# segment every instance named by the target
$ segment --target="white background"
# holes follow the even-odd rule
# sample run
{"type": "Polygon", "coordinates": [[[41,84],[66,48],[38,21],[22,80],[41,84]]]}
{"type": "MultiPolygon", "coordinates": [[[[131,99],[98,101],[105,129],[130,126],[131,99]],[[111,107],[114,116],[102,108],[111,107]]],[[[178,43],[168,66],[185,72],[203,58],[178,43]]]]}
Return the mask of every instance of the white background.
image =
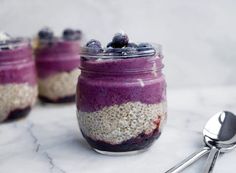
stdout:
{"type": "Polygon", "coordinates": [[[64,27],[79,28],[83,30],[87,39],[94,38],[100,39],[104,43],[109,41],[114,33],[118,31],[123,30],[129,34],[131,40],[136,41],[148,41],[162,43],[165,57],[165,73],[170,87],[210,86],[215,85],[229,85],[236,84],[235,70],[236,62],[236,24],[235,20],[236,16],[236,1],[230,0],[212,1],[214,0],[128,0],[28,0],[0,0],[0,30],[5,31],[18,36],[33,36],[42,26],[50,26],[59,34],[64,27]]]}

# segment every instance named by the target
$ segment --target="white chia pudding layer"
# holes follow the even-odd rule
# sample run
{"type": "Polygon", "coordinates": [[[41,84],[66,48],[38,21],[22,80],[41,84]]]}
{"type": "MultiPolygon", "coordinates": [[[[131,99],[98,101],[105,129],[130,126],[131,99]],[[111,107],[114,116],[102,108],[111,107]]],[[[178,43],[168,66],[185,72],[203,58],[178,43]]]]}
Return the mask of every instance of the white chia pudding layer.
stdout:
{"type": "Polygon", "coordinates": [[[63,72],[55,74],[43,79],[38,79],[39,89],[39,95],[54,100],[64,97],[74,95],[76,92],[76,88],[78,77],[80,74],[80,70],[76,68],[76,69],[73,70],[69,72],[63,72]]]}
{"type": "Polygon", "coordinates": [[[23,84],[18,84],[12,83],[14,84],[0,84],[0,122],[6,119],[11,111],[13,111],[17,109],[23,109],[29,106],[33,106],[35,103],[37,98],[38,90],[36,84],[35,87],[25,83],[23,84]]]}
{"type": "Polygon", "coordinates": [[[94,140],[98,140],[106,142],[112,144],[119,144],[132,138],[136,137],[142,133],[149,134],[153,132],[157,128],[161,130],[166,119],[167,111],[166,112],[167,106],[165,101],[158,104],[146,104],[139,102],[130,102],[119,105],[115,105],[107,107],[95,112],[83,112],[79,111],[78,116],[79,124],[81,129],[84,134],[94,140]],[[160,125],[158,126],[158,121],[160,121],[160,125]]]}

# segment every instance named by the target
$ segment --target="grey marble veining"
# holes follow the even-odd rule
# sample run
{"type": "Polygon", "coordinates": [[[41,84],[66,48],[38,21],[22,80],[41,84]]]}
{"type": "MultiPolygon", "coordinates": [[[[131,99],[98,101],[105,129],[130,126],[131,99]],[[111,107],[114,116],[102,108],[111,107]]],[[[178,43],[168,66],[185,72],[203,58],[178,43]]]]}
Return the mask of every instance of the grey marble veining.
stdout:
{"type": "Polygon", "coordinates": [[[199,0],[195,1],[183,0],[150,0],[146,1],[142,0],[74,0],[69,1],[63,0],[49,0],[45,1],[37,0],[0,0],[0,30],[4,30],[14,35],[31,36],[35,35],[39,28],[43,26],[51,26],[58,34],[64,27],[77,27],[83,30],[87,39],[96,38],[101,40],[107,43],[115,32],[122,30],[126,31],[132,40],[137,41],[148,41],[160,43],[163,45],[166,66],[165,71],[168,81],[169,87],[220,85],[236,84],[236,80],[235,76],[236,70],[236,53],[235,49],[236,41],[236,35],[235,12],[236,1],[231,0],[217,1],[211,1],[199,0]]]}
{"type": "MultiPolygon", "coordinates": [[[[150,150],[144,153],[136,155],[118,157],[104,156],[96,153],[92,151],[80,134],[75,113],[75,105],[56,106],[46,105],[47,106],[37,105],[26,119],[15,122],[0,124],[0,173],[76,173],[80,172],[87,173],[91,173],[95,171],[98,173],[103,173],[138,172],[136,173],[147,172],[154,173],[158,172],[162,173],[176,163],[203,146],[201,130],[208,118],[217,111],[224,110],[228,110],[236,112],[235,99],[236,101],[236,86],[230,86],[226,87],[216,87],[169,90],[168,95],[168,121],[163,133],[159,140],[154,144],[150,150]]],[[[215,168],[215,173],[234,173],[236,169],[235,161],[236,159],[236,150],[220,157],[215,168]]],[[[185,171],[187,173],[200,173],[206,158],[204,158],[185,171]]]]}

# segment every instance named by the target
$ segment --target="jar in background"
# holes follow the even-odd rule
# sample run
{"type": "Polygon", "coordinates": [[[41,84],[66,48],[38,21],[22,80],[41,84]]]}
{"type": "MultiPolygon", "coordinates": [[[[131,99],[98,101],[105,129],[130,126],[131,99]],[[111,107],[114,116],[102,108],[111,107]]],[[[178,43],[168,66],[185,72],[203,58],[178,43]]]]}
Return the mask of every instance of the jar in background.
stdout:
{"type": "Polygon", "coordinates": [[[39,46],[35,50],[36,62],[38,78],[39,92],[39,98],[45,102],[58,103],[75,102],[75,93],[76,89],[77,79],[80,73],[79,67],[80,61],[80,57],[79,53],[80,47],[79,37],[62,37],[58,37],[50,36],[50,31],[43,30],[39,32],[39,46]],[[46,32],[44,33],[40,35],[41,32],[46,32]]]}
{"type": "Polygon", "coordinates": [[[150,147],[151,145],[160,135],[167,116],[166,99],[166,82],[162,70],[163,66],[160,46],[155,46],[151,50],[145,48],[129,53],[123,53],[121,48],[116,48],[112,50],[108,48],[102,52],[92,51],[85,47],[82,52],[80,70],[81,68],[81,74],[78,80],[77,93],[77,113],[79,124],[82,134],[95,151],[105,154],[124,154],[142,151],[150,147]]]}
{"type": "Polygon", "coordinates": [[[0,41],[0,121],[8,120],[17,118],[25,116],[29,113],[37,98],[36,72],[35,65],[33,58],[32,49],[29,40],[21,38],[9,38],[8,40],[0,41]]]}

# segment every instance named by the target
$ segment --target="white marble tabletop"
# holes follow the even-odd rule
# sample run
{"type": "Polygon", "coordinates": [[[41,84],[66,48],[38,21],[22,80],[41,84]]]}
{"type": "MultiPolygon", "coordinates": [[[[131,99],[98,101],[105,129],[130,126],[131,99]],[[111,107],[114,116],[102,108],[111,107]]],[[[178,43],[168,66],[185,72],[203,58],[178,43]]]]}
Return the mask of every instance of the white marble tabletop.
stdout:
{"type": "MultiPolygon", "coordinates": [[[[134,172],[139,173],[143,172],[154,173],[162,173],[176,163],[203,146],[201,132],[202,128],[209,117],[222,109],[236,112],[236,86],[228,86],[226,87],[202,88],[182,89],[168,90],[168,101],[169,113],[168,122],[162,135],[149,151],[137,155],[113,157],[101,155],[92,151],[80,134],[75,113],[75,105],[56,106],[48,105],[37,105],[28,117],[15,122],[0,124],[0,173],[94,173],[109,173],[134,172]]],[[[235,173],[236,167],[236,150],[219,157],[214,172],[217,173],[235,173]]],[[[184,171],[190,173],[200,173],[202,170],[206,157],[184,171]]]]}

